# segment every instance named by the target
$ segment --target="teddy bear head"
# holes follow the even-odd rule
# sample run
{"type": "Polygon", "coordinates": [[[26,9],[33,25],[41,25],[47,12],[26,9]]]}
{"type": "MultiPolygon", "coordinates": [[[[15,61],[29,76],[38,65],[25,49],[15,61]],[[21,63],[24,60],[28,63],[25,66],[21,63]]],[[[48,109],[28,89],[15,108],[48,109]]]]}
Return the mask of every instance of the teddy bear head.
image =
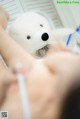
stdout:
{"type": "Polygon", "coordinates": [[[51,32],[54,27],[52,20],[45,14],[40,13],[42,12],[37,12],[29,11],[31,12],[27,12],[25,13],[14,21],[14,22],[11,26],[9,30],[9,32],[12,38],[14,38],[14,40],[15,40],[25,49],[30,53],[33,54],[37,54],[43,56],[48,49],[51,41],[51,32]]]}

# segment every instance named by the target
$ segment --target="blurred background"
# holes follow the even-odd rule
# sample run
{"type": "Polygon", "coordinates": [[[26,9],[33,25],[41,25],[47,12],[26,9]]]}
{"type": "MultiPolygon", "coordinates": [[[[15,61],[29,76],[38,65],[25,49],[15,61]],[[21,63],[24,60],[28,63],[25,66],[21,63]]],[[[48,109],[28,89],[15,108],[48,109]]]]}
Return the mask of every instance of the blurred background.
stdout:
{"type": "Polygon", "coordinates": [[[4,6],[4,8],[6,8],[9,13],[11,18],[9,24],[10,25],[15,19],[17,17],[24,12],[30,10],[41,10],[43,12],[48,14],[51,18],[52,19],[55,26],[55,28],[66,27],[70,27],[75,28],[79,26],[80,24],[80,4],[59,4],[58,5],[57,0],[0,0],[0,4],[4,6]]]}

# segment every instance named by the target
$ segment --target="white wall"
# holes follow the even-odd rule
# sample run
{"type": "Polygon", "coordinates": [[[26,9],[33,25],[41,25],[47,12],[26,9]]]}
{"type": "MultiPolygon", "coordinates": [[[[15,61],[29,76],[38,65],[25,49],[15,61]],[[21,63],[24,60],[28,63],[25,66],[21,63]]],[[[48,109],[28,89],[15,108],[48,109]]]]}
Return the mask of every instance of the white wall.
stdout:
{"type": "Polygon", "coordinates": [[[0,0],[0,4],[1,4],[6,8],[9,13],[11,18],[11,22],[9,23],[12,23],[16,17],[24,11],[32,9],[36,9],[41,10],[44,12],[45,12],[51,16],[49,17],[51,17],[56,28],[58,27],[62,27],[64,25],[66,27],[72,27],[74,28],[78,26],[79,24],[80,26],[80,4],[77,5],[73,4],[75,5],[71,5],[63,4],[65,5],[59,4],[58,5],[56,1],[58,0],[0,0]],[[58,15],[57,13],[58,11],[58,15]]]}
{"type": "Polygon", "coordinates": [[[56,3],[57,0],[53,0],[53,2],[56,8],[63,23],[65,27],[71,27],[75,28],[80,25],[80,4],[75,5],[74,3],[73,5],[67,4],[57,4],[57,1],[56,3]]]}
{"type": "Polygon", "coordinates": [[[38,10],[44,12],[42,13],[47,13],[51,18],[53,21],[53,25],[54,23],[55,28],[60,27],[64,26],[63,25],[58,15],[52,0],[0,0],[0,4],[8,11],[10,15],[10,18],[9,27],[11,23],[12,25],[12,23],[16,18],[17,17],[23,13],[23,12],[31,10],[38,10]]]}

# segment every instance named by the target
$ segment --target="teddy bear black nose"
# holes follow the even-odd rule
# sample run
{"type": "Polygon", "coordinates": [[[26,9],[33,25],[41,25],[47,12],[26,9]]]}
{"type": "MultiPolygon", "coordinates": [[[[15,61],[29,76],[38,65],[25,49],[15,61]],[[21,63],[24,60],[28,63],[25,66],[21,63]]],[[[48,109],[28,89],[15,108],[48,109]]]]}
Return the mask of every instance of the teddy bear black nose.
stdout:
{"type": "Polygon", "coordinates": [[[41,38],[42,38],[43,41],[47,41],[49,38],[49,37],[48,33],[43,33],[41,38]]]}

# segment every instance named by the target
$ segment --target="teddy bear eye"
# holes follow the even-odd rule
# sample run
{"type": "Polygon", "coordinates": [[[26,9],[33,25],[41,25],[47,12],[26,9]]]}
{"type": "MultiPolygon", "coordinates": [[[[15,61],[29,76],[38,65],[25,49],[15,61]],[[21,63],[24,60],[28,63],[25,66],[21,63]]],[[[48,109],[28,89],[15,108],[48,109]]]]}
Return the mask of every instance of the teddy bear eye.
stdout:
{"type": "Polygon", "coordinates": [[[44,27],[42,26],[44,25],[40,24],[41,27],[44,27]]]}
{"type": "Polygon", "coordinates": [[[32,38],[31,37],[29,34],[27,37],[28,40],[32,38]]]}

